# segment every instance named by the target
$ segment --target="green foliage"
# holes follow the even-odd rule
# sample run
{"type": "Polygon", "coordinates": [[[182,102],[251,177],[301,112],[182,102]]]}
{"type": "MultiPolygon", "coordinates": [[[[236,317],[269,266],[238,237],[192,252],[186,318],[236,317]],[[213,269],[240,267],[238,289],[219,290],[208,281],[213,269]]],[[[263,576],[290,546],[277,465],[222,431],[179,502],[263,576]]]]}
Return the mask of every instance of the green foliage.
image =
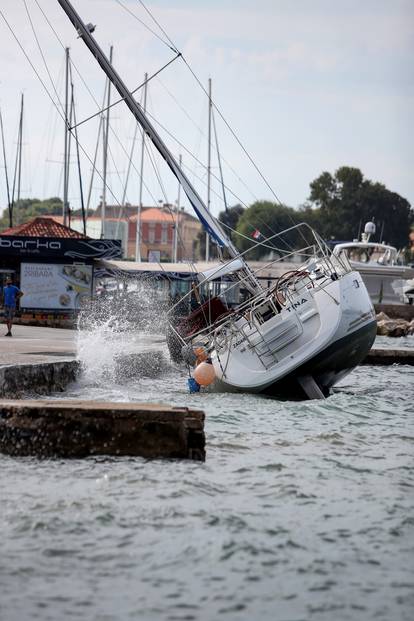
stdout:
{"type": "MultiPolygon", "coordinates": [[[[203,261],[205,260],[206,244],[206,232],[204,228],[197,234],[196,243],[196,250],[195,254],[199,257],[199,260],[203,261]]],[[[215,259],[218,257],[217,247],[215,243],[213,243],[210,238],[209,243],[209,254],[210,260],[215,259]]]]}
{"type": "Polygon", "coordinates": [[[224,224],[224,231],[232,240],[236,244],[238,236],[234,232],[237,228],[238,222],[244,211],[244,208],[239,204],[228,208],[228,210],[220,212],[218,218],[220,222],[224,224]]]}
{"type": "MultiPolygon", "coordinates": [[[[230,231],[228,227],[236,231],[237,224],[242,213],[243,213],[244,209],[241,205],[234,205],[236,206],[229,207],[228,210],[221,211],[218,216],[218,220],[225,225],[223,228],[226,236],[230,237],[233,243],[237,244],[237,240],[238,236],[234,233],[230,231]]],[[[204,260],[205,256],[206,240],[206,235],[204,229],[197,235],[197,247],[201,260],[204,260]]],[[[218,258],[217,246],[210,239],[209,254],[211,259],[218,258]]]]}
{"type": "MultiPolygon", "coordinates": [[[[262,235],[261,241],[283,230],[292,226],[300,221],[295,210],[289,207],[268,201],[257,201],[243,212],[239,220],[237,227],[237,231],[241,234],[238,238],[237,243],[238,248],[243,251],[252,248],[247,255],[247,259],[257,260],[273,251],[277,254],[278,242],[277,238],[263,245],[257,245],[256,240],[252,236],[257,229],[262,235]]],[[[282,249],[287,249],[285,244],[282,249]]]]}
{"type": "Polygon", "coordinates": [[[414,216],[408,201],[396,193],[389,190],[381,183],[376,183],[364,178],[362,172],[358,168],[341,167],[332,175],[328,172],[324,172],[310,184],[311,191],[309,199],[316,208],[312,210],[309,205],[304,210],[309,214],[313,212],[312,217],[320,233],[328,239],[351,240],[357,237],[358,233],[368,220],[374,218],[377,228],[376,236],[372,240],[379,240],[383,229],[383,240],[400,248],[407,245],[410,225],[414,221],[414,216]]]}
{"type": "MultiPolygon", "coordinates": [[[[24,223],[35,217],[47,215],[62,215],[62,200],[58,197],[52,197],[44,200],[41,200],[34,198],[23,199],[14,204],[13,211],[13,226],[24,223]]],[[[0,219],[0,230],[3,230],[9,227],[9,213],[8,209],[5,209],[1,218],[0,219]]]]}

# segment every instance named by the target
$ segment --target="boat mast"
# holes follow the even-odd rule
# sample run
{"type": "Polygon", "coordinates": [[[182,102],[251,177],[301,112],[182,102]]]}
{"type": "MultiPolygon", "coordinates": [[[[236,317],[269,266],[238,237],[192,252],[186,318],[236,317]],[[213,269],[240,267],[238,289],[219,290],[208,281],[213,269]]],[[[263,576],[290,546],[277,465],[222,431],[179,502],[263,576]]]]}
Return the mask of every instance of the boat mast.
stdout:
{"type": "Polygon", "coordinates": [[[74,95],[74,86],[71,72],[71,123],[72,121],[72,114],[73,112],[74,135],[76,146],[77,163],[79,184],[80,193],[81,209],[82,216],[83,232],[86,237],[86,226],[85,209],[83,188],[82,175],[81,164],[80,159],[79,144],[77,126],[76,113],[74,95]]]}
{"type": "Polygon", "coordinates": [[[139,124],[135,122],[134,127],[134,132],[131,149],[129,157],[127,170],[123,189],[123,193],[120,207],[119,209],[117,223],[115,233],[115,239],[118,239],[119,230],[121,218],[126,204],[127,191],[132,163],[135,147],[139,124]]]}
{"type": "Polygon", "coordinates": [[[22,92],[21,97],[21,108],[20,112],[19,133],[19,141],[18,150],[19,154],[18,163],[18,168],[17,189],[17,204],[20,200],[21,178],[22,156],[23,132],[23,125],[24,103],[24,95],[22,92]]]}
{"type": "Polygon", "coordinates": [[[69,109],[69,50],[68,46],[65,50],[65,97],[64,120],[65,121],[64,128],[64,167],[63,171],[64,175],[63,186],[63,205],[62,207],[63,223],[66,227],[67,224],[68,206],[68,194],[69,156],[69,143],[68,139],[69,125],[68,113],[69,109]]]}
{"type": "MultiPolygon", "coordinates": [[[[77,31],[79,36],[84,42],[119,93],[132,113],[167,163],[173,173],[181,183],[188,198],[199,218],[218,244],[226,247],[231,257],[238,257],[239,253],[214,217],[210,214],[201,198],[157,132],[152,124],[144,113],[141,106],[137,103],[129,90],[109,61],[71,4],[68,0],[57,0],[77,31]]],[[[251,277],[255,287],[259,286],[257,280],[251,277]]]]}
{"type": "Polygon", "coordinates": [[[9,216],[9,225],[11,229],[13,225],[13,216],[11,200],[10,195],[10,188],[9,183],[7,163],[5,145],[4,131],[2,115],[0,109],[0,122],[2,141],[2,147],[4,164],[5,172],[6,187],[7,195],[8,206],[9,216]]]}
{"type": "MultiPolygon", "coordinates": [[[[141,213],[142,209],[143,181],[144,157],[145,153],[145,131],[142,132],[141,152],[140,175],[140,179],[139,202],[137,211],[136,232],[136,242],[135,257],[137,262],[141,262],[141,213]]],[[[145,73],[144,78],[143,108],[145,114],[146,113],[147,99],[148,75],[149,74],[145,73]]]]}
{"type": "MultiPolygon", "coordinates": [[[[212,110],[211,87],[211,78],[209,78],[208,83],[208,152],[207,175],[207,208],[210,213],[211,180],[211,120],[212,110]]],[[[209,251],[210,237],[207,231],[206,236],[205,242],[206,246],[205,253],[205,259],[207,263],[209,260],[209,251]]]]}
{"type": "MultiPolygon", "coordinates": [[[[105,118],[103,136],[103,176],[102,174],[103,182],[101,210],[101,239],[105,239],[105,228],[106,206],[106,192],[107,172],[108,150],[109,127],[110,113],[111,82],[108,76],[107,101],[107,113],[105,118]]],[[[112,66],[113,52],[113,45],[110,46],[109,62],[112,66]]]]}
{"type": "MultiPolygon", "coordinates": [[[[21,97],[21,101],[19,121],[18,130],[17,141],[17,145],[14,169],[10,209],[9,211],[13,217],[15,207],[20,199],[21,168],[22,154],[22,141],[23,119],[23,114],[24,98],[22,93],[21,97]],[[17,198],[15,202],[15,200],[16,180],[17,182],[17,198]]],[[[14,222],[16,223],[16,218],[14,218],[14,222]]]]}
{"type": "MultiPolygon", "coordinates": [[[[99,122],[97,138],[95,147],[94,156],[92,167],[87,199],[86,208],[86,219],[88,218],[90,205],[93,186],[94,177],[96,168],[96,164],[99,148],[101,137],[101,133],[103,130],[104,115],[100,114],[99,118],[99,122]]],[[[108,80],[106,79],[101,109],[105,108],[105,103],[107,91],[107,84],[108,80]]]]}
{"type": "MultiPolygon", "coordinates": [[[[181,192],[181,185],[182,184],[178,183],[178,190],[175,214],[175,219],[173,231],[173,262],[176,263],[178,259],[178,249],[179,227],[180,208],[181,192]]],[[[180,168],[182,167],[182,156],[183,155],[179,154],[179,160],[178,160],[180,168]]]]}

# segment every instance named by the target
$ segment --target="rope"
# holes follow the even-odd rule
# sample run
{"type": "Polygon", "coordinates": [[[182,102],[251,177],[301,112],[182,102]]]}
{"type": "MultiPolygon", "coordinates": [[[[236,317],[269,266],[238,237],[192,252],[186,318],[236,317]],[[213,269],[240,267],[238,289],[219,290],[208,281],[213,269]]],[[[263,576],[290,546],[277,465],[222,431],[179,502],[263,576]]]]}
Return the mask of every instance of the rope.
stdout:
{"type": "MultiPolygon", "coordinates": [[[[65,124],[66,120],[64,115],[61,111],[58,105],[52,96],[46,85],[24,48],[5,16],[2,10],[0,8],[0,15],[4,21],[10,32],[27,60],[50,100],[58,112],[65,124]]],[[[88,154],[80,142],[79,143],[80,148],[88,160],[93,165],[92,161],[88,154]]],[[[106,187],[118,205],[119,202],[109,185],[106,183],[106,187]]],[[[103,182],[103,177],[97,169],[96,171],[102,180],[103,182]]]]}

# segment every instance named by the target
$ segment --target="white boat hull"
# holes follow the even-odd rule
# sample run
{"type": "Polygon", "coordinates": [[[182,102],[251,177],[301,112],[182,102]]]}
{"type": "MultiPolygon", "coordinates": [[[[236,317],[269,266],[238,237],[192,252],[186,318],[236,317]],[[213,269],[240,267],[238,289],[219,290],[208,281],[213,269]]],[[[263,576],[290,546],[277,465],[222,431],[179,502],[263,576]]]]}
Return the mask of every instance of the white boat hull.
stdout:
{"type": "Polygon", "coordinates": [[[217,334],[217,346],[212,356],[212,360],[220,388],[226,390],[274,393],[291,392],[292,387],[298,389],[298,379],[310,376],[324,394],[365,357],[375,338],[376,329],[375,312],[359,272],[350,272],[338,280],[333,280],[323,288],[302,290],[293,306],[284,308],[281,313],[258,325],[253,318],[241,318],[235,323],[239,332],[233,340],[229,334],[227,343],[220,342],[221,335],[217,334]]]}

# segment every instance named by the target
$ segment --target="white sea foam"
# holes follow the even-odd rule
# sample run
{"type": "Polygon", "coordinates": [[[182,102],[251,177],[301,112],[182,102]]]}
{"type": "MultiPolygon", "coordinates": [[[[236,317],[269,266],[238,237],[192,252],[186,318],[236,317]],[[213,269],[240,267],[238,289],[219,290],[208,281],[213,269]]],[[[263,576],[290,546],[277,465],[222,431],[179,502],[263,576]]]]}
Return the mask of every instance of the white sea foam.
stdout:
{"type": "Polygon", "coordinates": [[[157,373],[166,363],[168,357],[165,344],[166,306],[154,289],[147,284],[134,284],[133,290],[116,295],[108,295],[98,298],[83,308],[78,318],[77,353],[83,368],[84,378],[87,382],[103,385],[107,382],[115,381],[120,382],[124,378],[130,380],[136,375],[145,375],[157,373]]]}

